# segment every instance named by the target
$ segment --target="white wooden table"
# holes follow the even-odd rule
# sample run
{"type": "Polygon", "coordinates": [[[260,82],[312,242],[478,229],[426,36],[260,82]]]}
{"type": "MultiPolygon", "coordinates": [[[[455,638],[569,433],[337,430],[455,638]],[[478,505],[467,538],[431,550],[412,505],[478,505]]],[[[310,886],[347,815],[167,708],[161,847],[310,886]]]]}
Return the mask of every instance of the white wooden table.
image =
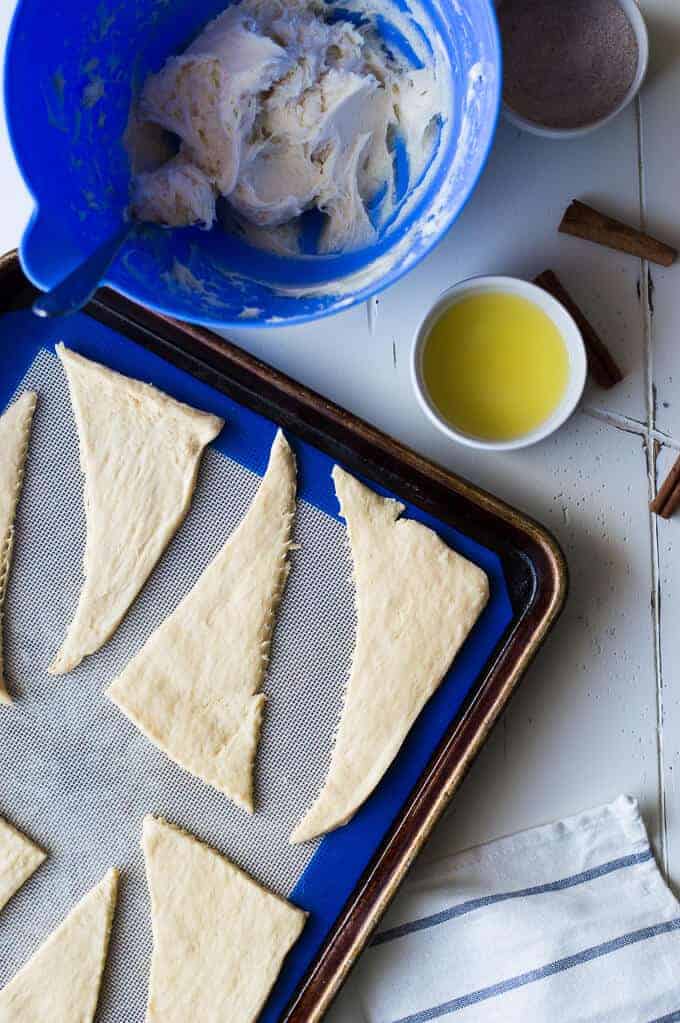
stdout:
{"type": "MultiPolygon", "coordinates": [[[[680,515],[667,523],[650,516],[647,503],[680,449],[680,264],[666,271],[556,233],[557,224],[568,201],[576,196],[632,222],[641,221],[677,246],[680,242],[680,7],[678,0],[642,0],[652,36],[652,65],[640,102],[599,133],[571,143],[533,139],[502,122],[488,168],[471,202],[441,245],[406,278],[371,303],[316,325],[292,329],[238,332],[243,346],[432,458],[498,494],[546,524],[560,539],[571,566],[571,593],[565,613],[423,855],[427,859],[598,804],[625,792],[638,796],[659,856],[672,881],[680,886],[680,556],[680,515]],[[626,373],[624,382],[608,393],[590,386],[580,411],[556,437],[526,452],[490,456],[469,452],[444,440],[419,411],[409,380],[408,359],[413,330],[426,305],[446,286],[472,273],[492,272],[531,277],[549,266],[555,269],[602,333],[626,373]]],[[[17,245],[31,206],[15,166],[0,116],[0,252],[17,245]]],[[[4,43],[13,3],[0,3],[0,40],[4,43]]]]}

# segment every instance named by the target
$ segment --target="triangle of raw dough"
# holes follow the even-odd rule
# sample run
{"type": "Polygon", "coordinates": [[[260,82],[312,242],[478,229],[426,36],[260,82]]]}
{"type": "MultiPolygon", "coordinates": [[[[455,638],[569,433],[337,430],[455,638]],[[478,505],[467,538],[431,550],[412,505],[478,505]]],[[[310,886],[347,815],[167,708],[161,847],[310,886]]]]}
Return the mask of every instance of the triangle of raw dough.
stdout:
{"type": "Polygon", "coordinates": [[[370,795],[397,754],[414,721],[440,683],[488,599],[488,579],[483,571],[450,549],[436,533],[416,521],[398,518],[405,507],[396,501],[381,497],[336,466],[333,477],[342,515],[346,521],[353,558],[358,625],[350,679],[329,770],[320,795],[290,837],[293,843],[309,840],[345,824],[370,795]]]}
{"type": "Polygon", "coordinates": [[[113,868],[76,906],[61,924],[0,993],[0,1023],[91,1023],[95,1013],[107,951],[117,892],[118,872],[113,868]]]}
{"type": "Polygon", "coordinates": [[[9,900],[35,871],[46,858],[44,851],[37,846],[6,821],[0,818],[0,911],[6,905],[9,900]]]}
{"type": "Polygon", "coordinates": [[[53,675],[72,671],[84,658],[98,650],[114,632],[189,510],[203,449],[222,429],[223,420],[176,401],[148,384],[128,378],[59,345],[55,346],[66,372],[79,438],[87,527],[83,583],[76,611],[63,644],[49,669],[53,675]]]}
{"type": "Polygon", "coordinates": [[[142,843],[151,898],[153,949],[146,1023],[227,1023],[254,1023],[280,971],[284,959],[303,929],[307,914],[265,889],[210,847],[164,821],[149,816],[144,819],[142,843]]]}
{"type": "Polygon", "coordinates": [[[134,723],[174,761],[251,812],[253,808],[253,771],[265,700],[260,690],[266,669],[276,611],[289,570],[288,557],[295,506],[296,474],[294,455],[280,430],[274,441],[266,474],[246,515],[192,589],[107,690],[107,694],[134,723]]]}
{"type": "Polygon", "coordinates": [[[38,396],[33,392],[24,392],[0,417],[0,703],[12,703],[4,681],[3,662],[2,617],[13,547],[15,514],[21,490],[32,419],[38,396]]]}

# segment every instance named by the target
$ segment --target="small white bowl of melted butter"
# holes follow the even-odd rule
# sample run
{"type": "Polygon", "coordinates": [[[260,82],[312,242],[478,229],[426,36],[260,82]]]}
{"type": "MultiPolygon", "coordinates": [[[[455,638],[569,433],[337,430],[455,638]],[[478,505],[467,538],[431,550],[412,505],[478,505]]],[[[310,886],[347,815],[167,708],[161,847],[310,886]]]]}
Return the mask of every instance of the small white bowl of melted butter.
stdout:
{"type": "Polygon", "coordinates": [[[564,307],[540,287],[513,277],[487,276],[464,280],[443,293],[424,317],[417,330],[412,353],[412,381],[421,406],[427,417],[452,440],[481,450],[500,451],[524,448],[548,437],[570,417],[580,401],[585,384],[587,367],[585,347],[578,327],[564,307]]]}

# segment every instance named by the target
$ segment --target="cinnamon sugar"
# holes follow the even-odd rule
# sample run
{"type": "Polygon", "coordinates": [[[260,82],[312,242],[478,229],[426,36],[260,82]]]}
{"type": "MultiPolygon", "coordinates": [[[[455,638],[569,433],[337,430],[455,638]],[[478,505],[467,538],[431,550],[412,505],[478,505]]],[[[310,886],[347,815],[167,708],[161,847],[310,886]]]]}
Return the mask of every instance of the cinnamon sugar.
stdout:
{"type": "Polygon", "coordinates": [[[638,64],[638,44],[632,25],[618,0],[500,0],[497,10],[503,44],[505,67],[504,99],[509,108],[521,116],[545,127],[560,129],[579,128],[606,117],[621,103],[634,80],[638,64]]]}

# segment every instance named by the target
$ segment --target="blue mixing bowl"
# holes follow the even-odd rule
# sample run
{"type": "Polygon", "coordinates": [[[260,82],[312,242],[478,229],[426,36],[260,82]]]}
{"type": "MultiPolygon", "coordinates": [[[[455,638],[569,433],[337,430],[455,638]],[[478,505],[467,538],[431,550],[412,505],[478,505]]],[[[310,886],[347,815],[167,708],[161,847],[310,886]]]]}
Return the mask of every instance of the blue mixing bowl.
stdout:
{"type": "MultiPolygon", "coordinates": [[[[21,260],[28,277],[42,290],[52,286],[119,227],[128,198],[129,166],[122,142],[131,101],[149,72],[158,70],[168,55],[180,52],[195,33],[226,6],[226,0],[104,0],[90,5],[79,0],[20,0],[13,22],[5,66],[6,113],[16,158],[36,206],[21,245],[21,260]]],[[[216,327],[305,322],[344,309],[390,285],[427,254],[449,228],[476,185],[492,144],[500,104],[501,84],[500,45],[492,0],[419,0],[441,41],[449,62],[452,100],[429,177],[405,215],[369,248],[343,255],[284,257],[263,252],[216,228],[207,233],[198,229],[167,230],[146,225],[135,232],[108,273],[105,283],[149,308],[186,320],[216,327]]],[[[391,0],[400,12],[410,15],[406,0],[391,0]]]]}

